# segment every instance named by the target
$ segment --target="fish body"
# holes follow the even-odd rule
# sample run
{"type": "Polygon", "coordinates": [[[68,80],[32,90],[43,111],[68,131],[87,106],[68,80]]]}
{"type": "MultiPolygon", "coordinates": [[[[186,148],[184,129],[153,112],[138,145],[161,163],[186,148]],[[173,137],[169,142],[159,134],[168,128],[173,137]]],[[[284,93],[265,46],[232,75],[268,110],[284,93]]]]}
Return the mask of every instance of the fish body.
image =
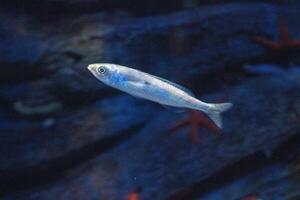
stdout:
{"type": "Polygon", "coordinates": [[[137,97],[143,98],[163,105],[168,106],[179,108],[185,108],[190,109],[199,110],[205,113],[215,122],[218,127],[222,128],[222,123],[221,118],[219,114],[224,111],[228,110],[232,105],[231,103],[211,104],[203,102],[199,100],[192,95],[190,91],[179,85],[159,77],[154,76],[144,72],[131,68],[119,65],[106,63],[97,63],[95,64],[91,64],[87,67],[95,77],[107,85],[125,92],[137,97]]]}

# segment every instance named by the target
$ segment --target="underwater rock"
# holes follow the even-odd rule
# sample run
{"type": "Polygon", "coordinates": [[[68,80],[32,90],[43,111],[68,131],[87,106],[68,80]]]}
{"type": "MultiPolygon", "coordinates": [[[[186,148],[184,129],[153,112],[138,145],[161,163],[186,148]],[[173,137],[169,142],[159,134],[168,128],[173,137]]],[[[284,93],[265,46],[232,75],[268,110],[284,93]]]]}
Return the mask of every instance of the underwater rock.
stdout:
{"type": "MultiPolygon", "coordinates": [[[[46,105],[44,101],[41,105],[25,105],[27,104],[21,101],[18,101],[13,104],[14,109],[19,113],[24,115],[31,116],[45,115],[57,112],[59,110],[62,108],[62,104],[59,102],[54,102],[56,101],[51,102],[47,102],[46,105]]],[[[39,103],[41,103],[40,101],[39,103]]]]}
{"type": "MultiPolygon", "coordinates": [[[[34,78],[44,78],[47,83],[47,89],[62,101],[68,104],[80,105],[84,102],[90,103],[101,97],[108,95],[111,90],[101,84],[89,74],[86,68],[88,64],[96,62],[111,62],[136,68],[178,82],[193,82],[200,79],[206,82],[209,77],[223,76],[224,71],[232,70],[231,76],[235,76],[234,72],[242,71],[241,64],[250,60],[256,59],[264,54],[264,50],[251,39],[253,36],[260,35],[275,38],[277,33],[278,16],[277,12],[279,8],[275,4],[257,3],[245,4],[231,3],[230,4],[205,6],[193,10],[181,11],[165,15],[149,17],[133,17],[120,12],[109,13],[101,12],[94,14],[83,14],[75,18],[62,18],[60,22],[47,27],[40,25],[44,28],[39,30],[35,24],[36,33],[32,37],[36,35],[48,39],[39,45],[44,53],[42,57],[38,53],[30,63],[34,63],[39,59],[39,66],[29,65],[30,68],[24,67],[20,68],[10,67],[3,80],[14,80],[21,79],[18,74],[25,74],[34,78]],[[15,73],[21,70],[30,71],[33,73],[15,73]],[[46,73],[47,77],[41,76],[40,73],[46,73]]],[[[201,84],[201,91],[205,90],[212,85],[211,81],[201,84]]],[[[213,85],[222,85],[222,79],[216,78],[213,85]]],[[[295,25],[290,29],[292,33],[297,32],[297,26],[295,25]]]]}
{"type": "Polygon", "coordinates": [[[233,69],[241,63],[258,57],[263,54],[263,50],[251,40],[251,36],[259,34],[273,37],[277,26],[276,6],[267,4],[257,3],[255,4],[233,4],[209,6],[187,11],[183,11],[161,16],[138,18],[124,18],[114,23],[108,23],[90,20],[89,18],[93,19],[93,14],[80,19],[76,19],[68,24],[76,24],[79,30],[68,38],[58,38],[44,60],[47,65],[54,73],[49,79],[49,87],[54,91],[68,92],[75,91],[72,99],[80,98],[81,94],[89,91],[86,95],[87,99],[91,93],[100,96],[107,94],[107,87],[104,87],[86,71],[87,64],[99,62],[111,62],[140,69],[146,72],[173,80],[182,81],[194,79],[204,79],[208,76],[220,75],[226,69],[233,69]]]}
{"type": "Polygon", "coordinates": [[[199,198],[199,200],[213,200],[211,199],[225,200],[229,199],[236,200],[245,200],[241,197],[244,197],[253,194],[253,196],[257,196],[257,200],[262,199],[262,200],[267,199],[281,199],[299,199],[300,195],[299,187],[300,187],[299,179],[300,167],[292,164],[274,164],[259,170],[255,171],[246,176],[236,180],[232,183],[231,183],[208,194],[203,197],[199,198]]]}
{"type": "MultiPolygon", "coordinates": [[[[2,19],[0,27],[1,27],[0,42],[0,63],[4,63],[13,64],[17,63],[22,64],[20,63],[32,64],[36,63],[41,57],[45,51],[46,47],[47,47],[42,38],[38,35],[31,32],[26,32],[26,27],[9,27],[14,23],[8,20],[5,24],[2,19]]],[[[25,26],[22,24],[16,24],[16,26],[25,26]]]]}
{"type": "Polygon", "coordinates": [[[38,88],[33,86],[30,91],[27,95],[23,97],[18,99],[17,101],[13,102],[12,107],[14,111],[21,115],[23,115],[29,117],[38,117],[47,116],[51,114],[56,113],[61,110],[62,110],[63,106],[63,104],[55,98],[49,94],[46,90],[42,88],[38,88]]]}
{"type": "Polygon", "coordinates": [[[68,169],[75,166],[69,165],[68,161],[60,163],[61,159],[65,157],[79,163],[89,159],[94,156],[103,151],[103,147],[110,149],[116,144],[135,134],[141,125],[153,115],[150,114],[161,107],[158,106],[153,108],[151,105],[129,96],[117,96],[117,97],[101,100],[94,104],[78,110],[67,110],[65,107],[63,113],[53,113],[60,104],[55,102],[44,105],[31,108],[26,106],[20,110],[24,115],[30,115],[23,118],[15,117],[10,114],[2,112],[0,114],[0,135],[3,139],[0,151],[2,155],[0,161],[0,179],[7,175],[11,176],[15,173],[31,171],[33,166],[46,166],[50,168],[56,165],[63,165],[60,167],[68,169]]]}
{"type": "MultiPolygon", "coordinates": [[[[33,14],[38,16],[42,19],[50,19],[54,21],[56,15],[59,19],[60,16],[71,16],[82,15],[88,13],[103,12],[113,12],[121,10],[127,12],[135,16],[145,16],[163,14],[177,11],[177,10],[189,8],[194,8],[202,5],[206,5],[218,3],[222,3],[239,2],[238,0],[213,0],[215,1],[207,0],[180,0],[174,1],[162,0],[153,4],[153,1],[149,0],[142,0],[144,1],[136,0],[81,0],[49,0],[41,1],[31,0],[30,3],[24,5],[20,8],[15,5],[19,2],[13,0],[11,1],[5,1],[4,4],[5,7],[12,8],[18,10],[22,9],[33,14]]],[[[284,0],[276,0],[277,3],[284,0]]],[[[247,0],[251,3],[253,1],[247,0]]],[[[267,2],[269,0],[264,0],[267,2]]]]}
{"type": "Polygon", "coordinates": [[[36,65],[42,58],[46,52],[47,47],[47,40],[43,38],[41,33],[34,31],[30,30],[29,21],[30,17],[21,15],[17,17],[13,16],[8,16],[0,15],[0,63],[1,69],[0,78],[0,82],[11,83],[16,83],[22,81],[26,81],[39,78],[46,73],[46,68],[36,65]]]}
{"type": "MultiPolygon", "coordinates": [[[[39,189],[22,192],[14,196],[20,199],[28,197],[35,197],[41,199],[73,199],[92,198],[118,200],[123,198],[137,187],[141,188],[140,199],[165,199],[180,190],[192,184],[208,178],[217,172],[237,162],[242,158],[263,150],[270,141],[284,141],[299,133],[300,93],[299,86],[283,78],[271,77],[267,78],[258,78],[246,81],[242,84],[233,88],[228,91],[229,101],[234,104],[234,108],[224,115],[224,134],[218,138],[210,134],[205,130],[201,130],[202,138],[201,144],[195,145],[191,143],[187,134],[187,130],[182,130],[180,134],[169,135],[167,130],[174,122],[183,116],[167,111],[158,110],[152,113],[152,117],[136,135],[122,144],[73,170],[69,171],[68,176],[53,184],[39,189]]],[[[218,93],[200,99],[215,99],[224,93],[218,93]]]]}
{"type": "MultiPolygon", "coordinates": [[[[35,198],[40,199],[121,199],[136,187],[141,186],[141,199],[163,199],[192,184],[210,177],[221,169],[254,152],[263,151],[272,156],[273,147],[270,142],[277,144],[300,131],[298,119],[300,111],[299,86],[291,80],[280,76],[264,78],[240,83],[230,91],[229,100],[235,104],[234,109],[224,116],[225,128],[223,136],[216,138],[203,129],[202,142],[198,145],[191,144],[186,129],[181,130],[179,134],[169,135],[168,128],[182,116],[166,111],[151,103],[130,97],[103,85],[90,74],[86,68],[88,64],[96,62],[112,62],[132,67],[179,82],[190,81],[192,89],[200,90],[209,88],[214,85],[224,89],[224,71],[230,72],[230,75],[245,79],[238,74],[242,63],[248,63],[264,55],[264,50],[251,40],[252,35],[260,35],[276,39],[279,7],[274,4],[253,3],[249,4],[232,4],[210,6],[153,17],[133,17],[125,14],[105,12],[98,15],[84,14],[78,17],[60,19],[52,26],[35,26],[35,34],[24,32],[23,27],[15,29],[3,24],[8,27],[0,36],[1,49],[0,64],[3,69],[0,76],[0,82],[10,83],[1,86],[0,101],[5,103],[22,102],[34,103],[28,110],[28,104],[21,103],[14,106],[21,116],[8,112],[0,111],[1,160],[0,165],[1,194],[30,189],[12,196],[21,199],[35,198]],[[41,94],[45,100],[52,99],[61,106],[49,106],[41,119],[41,111],[34,102],[35,94],[41,94]],[[31,84],[32,79],[43,79],[31,84]],[[34,98],[26,97],[29,92],[34,98]],[[26,117],[26,113],[35,113],[26,117]],[[40,189],[31,189],[39,185],[40,189]]],[[[299,31],[298,7],[294,7],[291,33],[299,31]]],[[[206,98],[212,101],[216,100],[215,96],[228,96],[228,91],[224,91],[206,98]]]]}
{"type": "Polygon", "coordinates": [[[3,103],[9,103],[13,102],[17,99],[20,99],[26,97],[27,93],[31,90],[31,88],[29,84],[25,84],[21,83],[22,84],[4,85],[0,85],[0,101],[3,101],[3,103]]]}

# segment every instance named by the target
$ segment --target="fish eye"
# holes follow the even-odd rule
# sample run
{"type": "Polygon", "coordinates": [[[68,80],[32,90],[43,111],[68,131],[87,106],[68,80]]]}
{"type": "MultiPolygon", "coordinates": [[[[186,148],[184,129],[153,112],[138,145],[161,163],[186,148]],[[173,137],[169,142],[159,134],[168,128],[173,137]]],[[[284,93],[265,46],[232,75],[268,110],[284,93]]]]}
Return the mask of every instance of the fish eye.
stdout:
{"type": "Polygon", "coordinates": [[[97,69],[98,73],[102,74],[106,73],[104,72],[106,71],[104,66],[101,66],[97,69]]]}

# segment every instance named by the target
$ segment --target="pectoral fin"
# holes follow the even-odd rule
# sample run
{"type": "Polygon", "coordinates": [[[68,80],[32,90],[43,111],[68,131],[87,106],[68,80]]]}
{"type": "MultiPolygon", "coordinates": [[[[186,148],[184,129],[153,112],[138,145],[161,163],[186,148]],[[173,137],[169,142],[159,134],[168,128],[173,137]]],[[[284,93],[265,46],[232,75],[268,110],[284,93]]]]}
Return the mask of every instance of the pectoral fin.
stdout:
{"type": "Polygon", "coordinates": [[[149,84],[145,82],[128,81],[127,81],[126,84],[127,84],[129,88],[133,88],[129,91],[126,92],[128,93],[135,97],[140,98],[144,98],[139,94],[141,93],[136,91],[140,91],[144,90],[144,88],[149,84]]]}
{"type": "Polygon", "coordinates": [[[127,83],[126,84],[131,87],[134,88],[142,88],[148,84],[144,82],[127,81],[127,83]]]}

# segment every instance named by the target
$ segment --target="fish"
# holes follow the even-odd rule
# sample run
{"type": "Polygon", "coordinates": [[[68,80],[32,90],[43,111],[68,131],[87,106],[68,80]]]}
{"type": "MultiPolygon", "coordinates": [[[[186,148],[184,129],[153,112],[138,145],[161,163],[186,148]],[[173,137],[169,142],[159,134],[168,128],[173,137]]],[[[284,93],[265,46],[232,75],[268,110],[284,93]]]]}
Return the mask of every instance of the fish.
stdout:
{"type": "Polygon", "coordinates": [[[191,109],[200,111],[206,114],[219,128],[223,128],[221,113],[222,113],[228,110],[232,107],[232,103],[219,103],[215,104],[202,102],[196,98],[191,91],[178,84],[157,76],[146,73],[136,69],[120,65],[109,63],[95,63],[93,64],[89,64],[87,68],[98,80],[109,86],[122,91],[136,97],[152,101],[167,107],[175,109],[191,109]]]}

